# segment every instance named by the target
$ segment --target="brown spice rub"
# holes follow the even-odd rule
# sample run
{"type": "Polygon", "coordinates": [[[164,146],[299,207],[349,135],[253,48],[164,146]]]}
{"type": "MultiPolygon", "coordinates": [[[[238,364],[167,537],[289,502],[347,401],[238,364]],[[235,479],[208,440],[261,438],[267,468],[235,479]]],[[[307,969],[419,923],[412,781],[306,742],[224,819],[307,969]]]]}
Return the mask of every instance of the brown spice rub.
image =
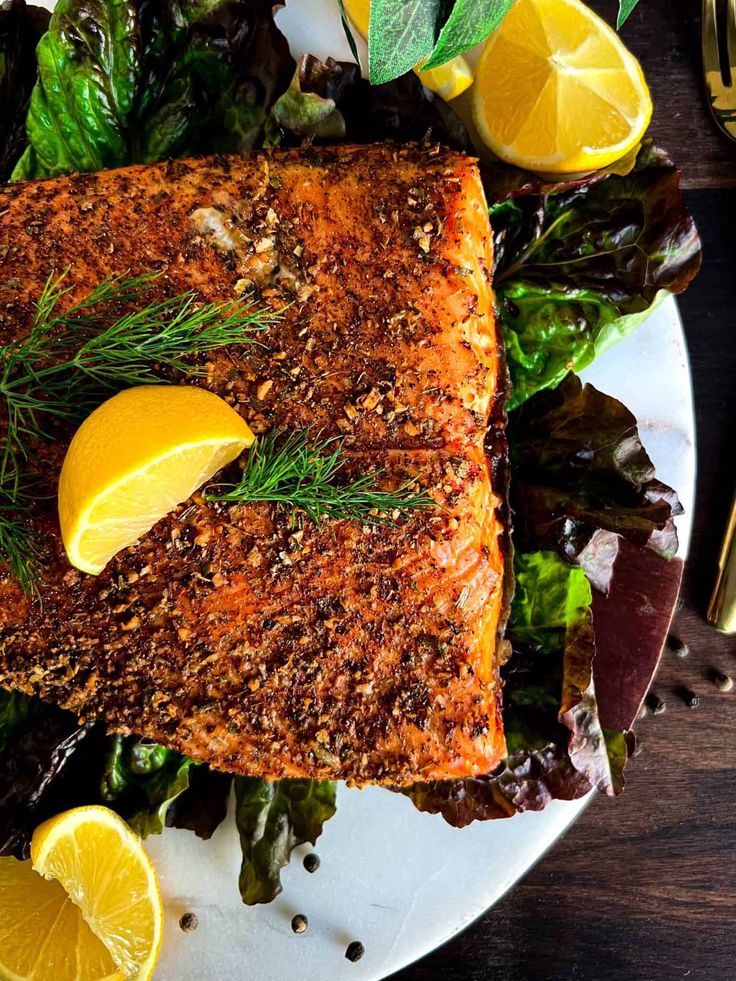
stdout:
{"type": "MultiPolygon", "coordinates": [[[[34,693],[122,731],[141,733],[225,770],[273,777],[308,776],[397,783],[488,772],[504,753],[496,659],[496,635],[503,583],[497,504],[483,443],[492,402],[501,384],[490,284],[491,244],[486,207],[475,164],[461,155],[430,148],[335,148],[186,161],[0,188],[0,343],[27,333],[34,301],[50,272],[67,269],[77,298],[111,272],[162,270],[156,289],[168,293],[194,287],[209,301],[252,291],[260,303],[286,309],[283,322],[264,335],[264,351],[224,351],[209,362],[206,385],[236,406],[255,431],[306,425],[342,435],[356,472],[382,467],[390,484],[414,475],[443,507],[374,530],[339,521],[318,529],[264,505],[241,507],[207,504],[197,496],[161,521],[139,544],[116,556],[98,578],[71,570],[61,547],[53,499],[38,502],[33,520],[49,561],[40,607],[25,599],[7,575],[0,572],[0,683],[34,693]]],[[[36,452],[52,494],[70,433],[59,431],[57,442],[39,445],[36,452]]]]}

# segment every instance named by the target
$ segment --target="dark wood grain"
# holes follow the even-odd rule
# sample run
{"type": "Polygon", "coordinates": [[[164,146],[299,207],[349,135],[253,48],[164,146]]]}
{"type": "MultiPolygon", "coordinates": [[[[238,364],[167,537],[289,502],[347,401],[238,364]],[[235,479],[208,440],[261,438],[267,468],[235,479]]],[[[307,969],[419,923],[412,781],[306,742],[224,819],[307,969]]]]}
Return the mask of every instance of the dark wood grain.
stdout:
{"type": "MultiPolygon", "coordinates": [[[[658,144],[668,149],[676,159],[683,172],[683,186],[689,189],[736,187],[736,145],[720,133],[711,118],[702,78],[700,46],[700,16],[701,0],[641,0],[621,31],[622,38],[639,58],[650,86],[654,104],[654,112],[650,132],[658,144]]],[[[615,23],[616,0],[588,0],[589,4],[611,24],[615,23]]]]}
{"type": "MultiPolygon", "coordinates": [[[[736,478],[736,147],[723,142],[713,127],[700,89],[698,0],[643,0],[623,34],[643,62],[655,99],[654,135],[682,167],[686,196],[704,239],[704,269],[681,303],[690,352],[696,405],[699,473],[693,538],[674,630],[692,648],[684,660],[666,649],[653,689],[667,704],[664,714],[644,718],[637,725],[642,751],[629,767],[627,790],[619,800],[597,799],[567,835],[511,893],[466,932],[427,958],[395,975],[395,981],[674,981],[732,981],[736,976],[736,692],[720,693],[711,681],[713,668],[736,676],[736,639],[720,635],[705,623],[704,612],[713,578],[718,548],[736,478]],[[688,709],[680,690],[692,689],[701,698],[697,710],[688,709]]],[[[593,4],[611,20],[615,2],[593,4]]]]}

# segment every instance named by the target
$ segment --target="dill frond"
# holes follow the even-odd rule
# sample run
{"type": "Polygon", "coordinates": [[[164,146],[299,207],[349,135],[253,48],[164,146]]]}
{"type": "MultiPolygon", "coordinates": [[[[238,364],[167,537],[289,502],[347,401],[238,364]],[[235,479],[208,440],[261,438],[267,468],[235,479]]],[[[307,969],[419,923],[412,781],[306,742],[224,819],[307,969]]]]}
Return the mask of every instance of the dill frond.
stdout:
{"type": "Polygon", "coordinates": [[[40,548],[31,531],[27,504],[17,490],[0,486],[0,565],[4,565],[26,593],[36,594],[41,575],[40,548]]]}
{"type": "Polygon", "coordinates": [[[280,319],[278,312],[256,309],[246,299],[217,303],[199,303],[193,290],[154,302],[145,301],[159,274],[107,277],[84,298],[62,311],[59,303],[68,292],[64,275],[48,279],[37,302],[34,320],[29,336],[0,347],[0,399],[7,414],[7,432],[0,462],[0,478],[18,472],[17,460],[27,457],[28,445],[35,438],[49,436],[49,425],[54,419],[70,422],[81,420],[107,393],[136,385],[162,381],[161,372],[167,370],[197,376],[206,370],[191,360],[225,346],[257,344],[256,335],[280,319]],[[132,310],[123,309],[137,303],[144,305],[132,310]]]}
{"type": "Polygon", "coordinates": [[[377,470],[349,482],[340,482],[340,474],[346,464],[339,437],[312,442],[308,431],[283,436],[283,432],[273,431],[257,441],[247,455],[243,472],[237,484],[210,486],[205,493],[205,500],[235,503],[270,502],[295,510],[302,510],[318,527],[325,518],[355,521],[366,524],[389,523],[394,512],[437,506],[430,496],[411,491],[412,481],[392,490],[381,489],[378,483],[384,472],[377,470]]]}

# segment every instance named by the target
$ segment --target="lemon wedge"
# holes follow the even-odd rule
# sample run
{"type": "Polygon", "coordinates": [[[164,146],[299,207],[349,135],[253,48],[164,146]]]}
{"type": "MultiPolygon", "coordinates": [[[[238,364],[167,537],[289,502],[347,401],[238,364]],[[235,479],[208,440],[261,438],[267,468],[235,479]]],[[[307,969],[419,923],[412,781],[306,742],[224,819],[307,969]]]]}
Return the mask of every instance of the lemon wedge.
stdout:
{"type": "Polygon", "coordinates": [[[78,429],[67,451],[59,480],[58,505],[63,542],[71,565],[89,574],[99,574],[113,555],[137,540],[163,517],[255,441],[253,434],[241,416],[218,396],[195,386],[138,386],[117,394],[94,411],[78,429]]]}
{"type": "Polygon", "coordinates": [[[0,908],[2,912],[2,924],[0,928],[0,977],[9,981],[123,981],[124,975],[118,971],[110,953],[85,922],[81,912],[58,883],[45,880],[32,867],[30,861],[20,862],[13,858],[0,858],[0,908]]]}
{"type": "Polygon", "coordinates": [[[162,940],[163,909],[156,874],[139,840],[115,813],[104,807],[90,806],[67,811],[38,826],[32,838],[30,863],[8,858],[0,859],[0,908],[3,914],[0,929],[0,977],[9,981],[145,981],[152,977],[162,940]]]}
{"type": "MultiPolygon", "coordinates": [[[[423,84],[446,101],[454,99],[467,89],[473,83],[473,75],[471,67],[461,55],[436,68],[422,71],[419,64],[414,70],[423,84]]],[[[370,0],[344,0],[345,10],[351,22],[362,37],[367,39],[369,30],[370,10],[370,0]]]]}
{"type": "Polygon", "coordinates": [[[34,831],[31,846],[31,861],[34,868],[45,879],[55,880],[80,911],[85,923],[108,951],[114,965],[124,977],[144,981],[152,976],[161,945],[163,926],[163,908],[155,871],[139,839],[113,811],[100,805],[72,809],[46,821],[34,831]]]}
{"type": "Polygon", "coordinates": [[[619,39],[615,32],[579,0],[517,0],[499,27],[486,42],[476,67],[476,80],[472,95],[474,120],[482,139],[498,157],[520,167],[546,173],[578,173],[603,168],[629,152],[641,139],[651,120],[652,103],[640,65],[619,39]]]}

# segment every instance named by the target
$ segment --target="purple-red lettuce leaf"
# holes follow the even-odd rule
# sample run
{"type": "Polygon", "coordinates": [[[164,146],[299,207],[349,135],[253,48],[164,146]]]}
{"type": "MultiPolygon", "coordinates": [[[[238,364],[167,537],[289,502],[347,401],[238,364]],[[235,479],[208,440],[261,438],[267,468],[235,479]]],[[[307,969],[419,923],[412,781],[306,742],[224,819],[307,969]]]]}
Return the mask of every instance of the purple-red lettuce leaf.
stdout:
{"type": "Polygon", "coordinates": [[[323,63],[312,56],[304,56],[289,91],[276,102],[267,126],[267,142],[271,145],[299,145],[306,137],[321,142],[339,139],[354,143],[369,143],[390,139],[406,142],[423,140],[427,136],[459,150],[473,150],[465,125],[444,100],[423,86],[415,73],[411,71],[383,85],[372,85],[361,76],[359,65],[328,60],[323,63]]]}
{"type": "Polygon", "coordinates": [[[582,569],[569,565],[552,552],[515,553],[516,592],[512,604],[508,630],[513,653],[501,672],[504,683],[504,721],[508,756],[494,772],[485,777],[417,784],[405,791],[419,809],[441,814],[451,824],[461,827],[473,821],[509,817],[518,811],[541,810],[552,799],[576,799],[595,787],[607,794],[618,794],[623,787],[623,770],[630,747],[627,734],[608,732],[600,724],[593,682],[594,638],[591,608],[592,592],[582,569]]]}
{"type": "Polygon", "coordinates": [[[552,549],[572,563],[584,554],[598,529],[614,533],[640,546],[648,545],[667,558],[677,550],[677,536],[671,517],[683,511],[674,491],[656,479],[655,469],[641,441],[635,417],[621,402],[595,389],[570,372],[556,389],[541,391],[510,415],[508,432],[512,473],[511,490],[515,543],[521,549],[552,549]]]}
{"type": "Polygon", "coordinates": [[[19,693],[0,690],[0,855],[26,859],[29,855],[31,838],[36,825],[56,813],[79,804],[98,802],[94,765],[104,751],[102,747],[103,731],[97,726],[88,724],[80,727],[75,716],[19,693]]]}
{"type": "Polygon", "coordinates": [[[165,823],[192,829],[201,837],[209,837],[224,817],[231,777],[214,773],[205,766],[147,740],[106,733],[101,723],[80,725],[73,714],[20,693],[0,691],[0,854],[28,858],[32,832],[39,823],[56,813],[76,806],[103,803],[117,811],[142,836],[161,832],[165,823]]]}
{"type": "Polygon", "coordinates": [[[667,155],[647,142],[640,148],[634,167],[627,173],[600,173],[566,183],[537,181],[527,173],[500,165],[486,170],[484,182],[491,206],[496,258],[494,281],[513,389],[509,408],[519,405],[540,389],[556,386],[569,370],[579,370],[641,323],[663,297],[683,291],[699,269],[701,256],[699,237],[680,193],[679,173],[667,155]]]}
{"type": "Polygon", "coordinates": [[[233,779],[231,775],[212,770],[207,765],[200,764],[189,767],[189,786],[171,802],[166,815],[167,826],[190,830],[203,839],[208,840],[226,817],[227,806],[233,779]]]}
{"type": "Polygon", "coordinates": [[[37,79],[36,46],[47,28],[51,13],[43,7],[28,6],[24,0],[11,0],[0,5],[0,180],[7,180],[15,164],[23,152],[27,142],[25,120],[32,91],[37,79]]]}

